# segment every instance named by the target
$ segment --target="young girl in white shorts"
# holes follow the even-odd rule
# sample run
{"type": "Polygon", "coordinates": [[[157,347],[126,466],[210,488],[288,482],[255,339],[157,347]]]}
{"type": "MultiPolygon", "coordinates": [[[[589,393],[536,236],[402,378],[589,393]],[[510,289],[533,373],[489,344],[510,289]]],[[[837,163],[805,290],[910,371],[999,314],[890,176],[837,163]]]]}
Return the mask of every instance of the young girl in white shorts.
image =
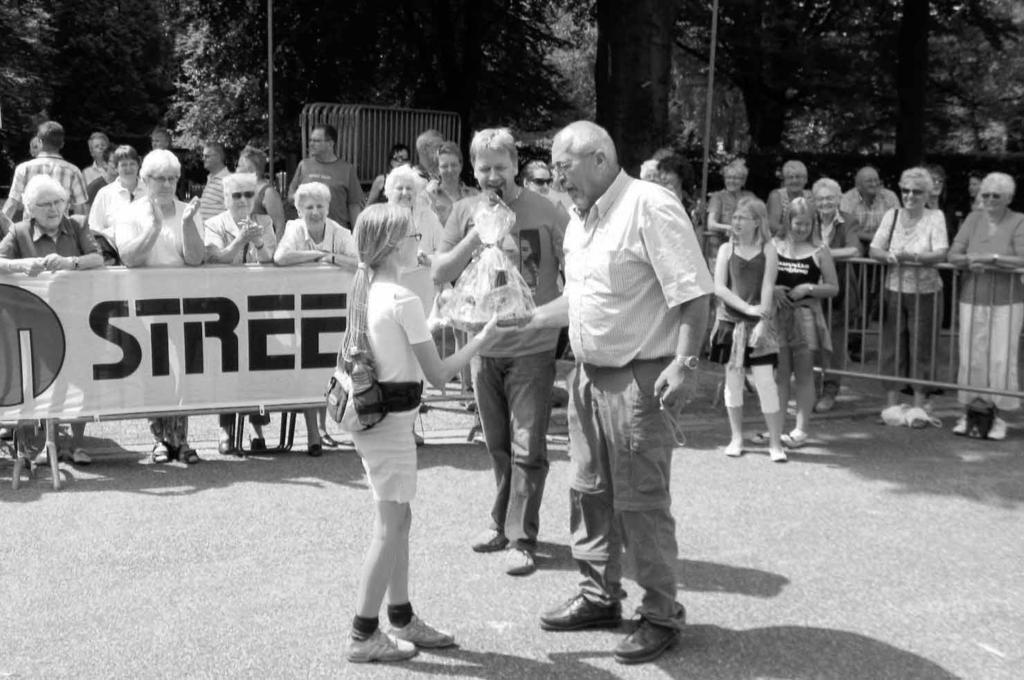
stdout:
{"type": "MultiPolygon", "coordinates": [[[[375,503],[375,531],[362,567],[352,628],[345,653],[350,662],[399,661],[414,657],[418,647],[433,648],[454,645],[453,636],[430,626],[413,613],[408,590],[410,503],[416,491],[417,457],[412,424],[418,413],[418,404],[407,409],[390,412],[371,429],[352,432],[353,442],[361,458],[375,503]],[[386,595],[389,632],[380,631],[378,613],[386,595]]],[[[495,319],[451,357],[440,358],[426,322],[422,304],[416,294],[399,284],[401,272],[416,265],[419,244],[409,209],[394,205],[372,205],[360,214],[354,229],[359,261],[350,298],[348,326],[341,353],[345,361],[361,354],[373,362],[378,383],[415,383],[424,377],[433,385],[442,386],[464,366],[474,354],[491,346],[498,336],[495,319]]]]}

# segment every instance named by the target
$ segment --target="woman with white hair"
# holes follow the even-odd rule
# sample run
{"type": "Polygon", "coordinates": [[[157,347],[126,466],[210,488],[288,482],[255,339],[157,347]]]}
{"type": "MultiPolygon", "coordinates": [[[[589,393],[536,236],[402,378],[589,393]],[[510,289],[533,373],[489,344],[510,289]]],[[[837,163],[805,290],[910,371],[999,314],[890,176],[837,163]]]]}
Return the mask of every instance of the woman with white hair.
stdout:
{"type": "Polygon", "coordinates": [[[788,225],[788,217],[787,210],[793,200],[800,197],[811,198],[811,192],[805,188],[809,177],[806,166],[800,161],[796,160],[791,160],[784,163],[782,167],[782,187],[774,189],[769,193],[766,203],[769,219],[769,224],[774,234],[784,225],[788,225]]]}
{"type": "MultiPolygon", "coordinates": [[[[1015,182],[1008,174],[995,172],[984,177],[978,193],[983,207],[968,214],[949,249],[949,262],[969,269],[959,299],[959,357],[958,384],[1015,391],[1020,389],[1018,370],[1018,346],[1024,320],[1024,287],[1014,270],[1024,266],[1024,214],[1008,209],[1015,192],[1015,182]]],[[[990,406],[994,417],[987,438],[1001,439],[1006,437],[1006,422],[996,414],[998,410],[1017,410],[1021,401],[1015,397],[985,394],[963,390],[958,395],[960,403],[966,406],[977,399],[990,406]]],[[[966,414],[961,416],[953,430],[954,434],[968,434],[966,414]]]]}
{"type": "MultiPolygon", "coordinates": [[[[945,261],[949,245],[942,211],[925,208],[933,187],[932,176],[924,168],[914,167],[903,171],[900,181],[903,207],[886,211],[870,245],[870,257],[888,265],[883,296],[883,312],[881,346],[881,369],[884,374],[926,380],[932,380],[932,341],[938,330],[936,322],[940,317],[942,283],[937,270],[931,265],[945,261]]],[[[890,380],[882,382],[887,394],[887,408],[898,404],[900,384],[890,380]]],[[[924,408],[925,386],[916,383],[913,388],[913,407],[924,408]]]]}
{"type": "MultiPolygon", "coordinates": [[[[240,265],[248,263],[267,263],[272,261],[277,243],[272,219],[267,215],[253,214],[258,188],[258,178],[254,173],[235,173],[223,177],[223,188],[224,200],[227,210],[207,220],[205,224],[205,238],[208,262],[222,264],[240,265]]],[[[242,455],[236,446],[235,431],[236,414],[219,414],[219,421],[222,431],[219,444],[219,452],[224,454],[242,455]]],[[[270,414],[249,413],[249,419],[253,429],[251,448],[256,451],[266,449],[262,428],[270,422],[270,414]]]]}
{"type": "Polygon", "coordinates": [[[732,216],[737,207],[739,200],[746,197],[755,198],[754,194],[743,188],[748,176],[748,169],[743,159],[735,159],[725,166],[722,171],[725,188],[719,191],[711,193],[708,198],[708,230],[722,234],[732,234],[732,216]]]}
{"type": "MultiPolygon", "coordinates": [[[[354,272],[358,264],[356,243],[350,231],[328,217],[330,202],[330,190],[325,184],[318,182],[307,182],[298,186],[295,193],[295,203],[300,218],[288,221],[273,258],[275,265],[286,266],[308,263],[325,263],[354,272]]],[[[307,431],[307,454],[313,457],[322,456],[322,445],[335,448],[338,444],[326,431],[326,408],[306,409],[303,413],[307,431]]]]}
{"type": "MultiPolygon", "coordinates": [[[[35,175],[27,183],[22,196],[26,219],[14,224],[0,242],[0,273],[22,273],[33,277],[45,272],[78,271],[103,266],[103,259],[98,246],[81,216],[67,217],[66,212],[68,194],[64,187],[49,175],[35,175]]],[[[59,458],[78,464],[88,464],[92,461],[83,448],[85,423],[73,421],[71,447],[61,447],[59,458]]],[[[48,459],[45,447],[35,462],[42,464],[48,459]]],[[[23,436],[28,436],[28,427],[21,430],[23,436]]]]}
{"type": "MultiPolygon", "coordinates": [[[[127,267],[180,267],[202,265],[206,252],[201,230],[196,220],[199,203],[198,196],[186,204],[176,198],[175,193],[181,170],[177,157],[169,150],[157,149],[144,156],[140,172],[148,194],[134,201],[129,207],[118,214],[115,225],[115,239],[123,264],[127,267]]],[[[185,415],[150,418],[150,427],[155,440],[151,458],[153,463],[164,463],[177,458],[191,465],[200,461],[198,454],[187,442],[188,420],[185,415]]]]}
{"type": "Polygon", "coordinates": [[[258,186],[258,180],[255,174],[237,172],[224,177],[223,184],[225,211],[207,220],[205,224],[205,238],[208,262],[222,264],[267,263],[273,260],[277,243],[272,219],[267,215],[253,214],[258,186]]]}

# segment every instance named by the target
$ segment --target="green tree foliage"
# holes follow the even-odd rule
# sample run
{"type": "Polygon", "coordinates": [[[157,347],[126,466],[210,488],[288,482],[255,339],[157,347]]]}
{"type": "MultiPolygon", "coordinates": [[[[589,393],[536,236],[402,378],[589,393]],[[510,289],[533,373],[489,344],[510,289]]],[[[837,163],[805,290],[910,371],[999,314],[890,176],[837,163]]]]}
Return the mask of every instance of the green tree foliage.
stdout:
{"type": "MultiPolygon", "coordinates": [[[[834,0],[734,0],[720,3],[718,71],[720,86],[741,92],[753,148],[761,151],[772,149],[854,151],[892,148],[900,115],[912,117],[911,123],[925,127],[930,147],[937,141],[933,133],[942,125],[935,117],[945,115],[946,102],[970,97],[976,82],[946,78],[941,88],[934,80],[936,68],[915,74],[925,90],[925,116],[901,110],[897,96],[897,65],[906,61],[909,45],[898,40],[905,2],[919,0],[888,0],[881,2],[834,0]]],[[[1017,33],[1009,14],[1010,0],[929,0],[927,30],[930,58],[935,62],[937,45],[969,52],[984,45],[1001,51],[1017,33]]],[[[696,59],[706,60],[710,38],[711,0],[686,0],[677,27],[677,46],[696,59]]]]}
{"type": "MultiPolygon", "coordinates": [[[[493,124],[546,123],[566,107],[557,73],[545,58],[550,49],[561,44],[547,26],[553,2],[546,0],[350,0],[342,4],[307,0],[275,0],[274,7],[275,112],[278,136],[295,148],[298,116],[304,103],[319,101],[421,107],[457,111],[467,129],[493,124]]],[[[216,137],[232,145],[266,138],[266,0],[225,0],[215,3],[198,0],[181,0],[177,50],[182,66],[172,109],[179,131],[189,139],[216,137]]]]}
{"type": "MultiPolygon", "coordinates": [[[[53,83],[50,65],[54,51],[52,43],[52,23],[43,3],[26,0],[18,3],[0,2],[0,35],[4,44],[0,48],[0,104],[3,116],[2,136],[4,155],[14,155],[15,159],[5,158],[7,166],[27,153],[27,147],[20,147],[32,135],[40,118],[44,117],[52,92],[53,83]]],[[[0,172],[5,178],[7,172],[0,172]]]]}
{"type": "Polygon", "coordinates": [[[167,99],[173,88],[171,77],[171,44],[165,31],[161,5],[151,0],[77,0],[53,3],[54,43],[58,47],[53,62],[54,94],[50,114],[74,135],[86,135],[92,130],[104,130],[112,134],[145,134],[164,115],[167,99]]]}

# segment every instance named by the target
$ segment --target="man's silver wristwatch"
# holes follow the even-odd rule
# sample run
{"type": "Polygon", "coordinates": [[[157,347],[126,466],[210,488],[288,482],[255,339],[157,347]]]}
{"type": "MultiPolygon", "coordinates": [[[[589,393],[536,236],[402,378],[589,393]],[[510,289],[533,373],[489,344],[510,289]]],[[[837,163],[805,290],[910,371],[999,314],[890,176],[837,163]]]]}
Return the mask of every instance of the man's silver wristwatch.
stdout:
{"type": "Polygon", "coordinates": [[[698,367],[699,361],[699,357],[692,355],[685,355],[677,354],[674,359],[674,361],[687,369],[694,370],[698,367]]]}

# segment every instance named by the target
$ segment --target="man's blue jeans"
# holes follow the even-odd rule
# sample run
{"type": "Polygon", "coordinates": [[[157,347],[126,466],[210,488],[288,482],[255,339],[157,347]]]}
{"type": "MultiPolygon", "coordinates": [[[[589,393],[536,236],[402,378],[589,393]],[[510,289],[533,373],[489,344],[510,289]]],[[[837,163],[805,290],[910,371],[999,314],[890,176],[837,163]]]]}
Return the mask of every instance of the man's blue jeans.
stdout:
{"type": "Polygon", "coordinates": [[[546,442],[555,372],[555,359],[552,351],[511,358],[474,357],[471,364],[474,390],[484,438],[491,457],[497,488],[495,500],[491,512],[492,528],[504,534],[513,546],[532,551],[536,546],[539,527],[539,512],[549,466],[546,442]]]}

